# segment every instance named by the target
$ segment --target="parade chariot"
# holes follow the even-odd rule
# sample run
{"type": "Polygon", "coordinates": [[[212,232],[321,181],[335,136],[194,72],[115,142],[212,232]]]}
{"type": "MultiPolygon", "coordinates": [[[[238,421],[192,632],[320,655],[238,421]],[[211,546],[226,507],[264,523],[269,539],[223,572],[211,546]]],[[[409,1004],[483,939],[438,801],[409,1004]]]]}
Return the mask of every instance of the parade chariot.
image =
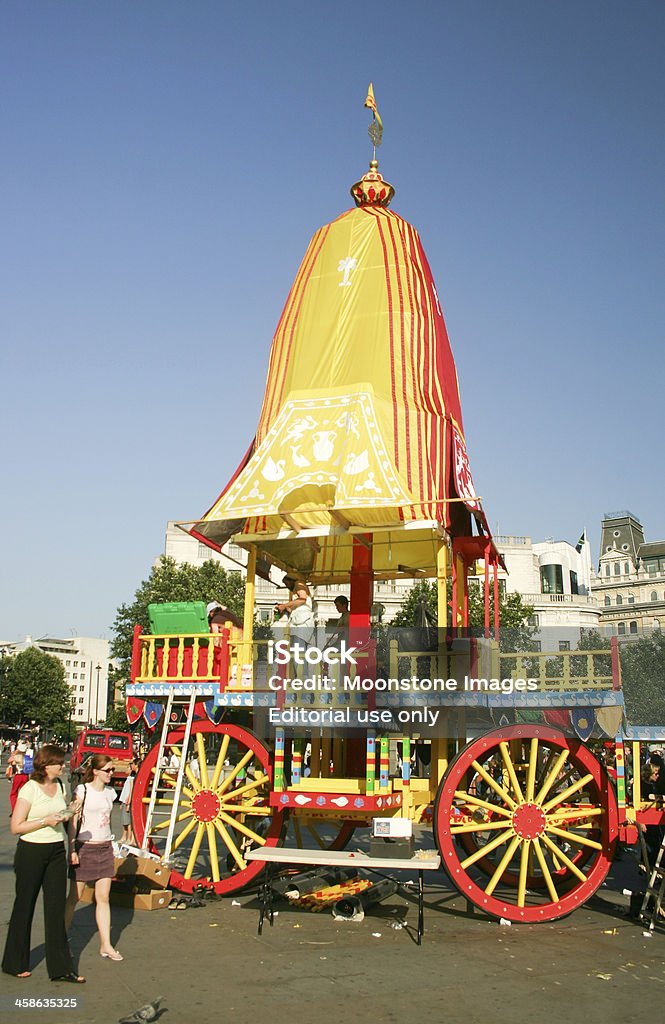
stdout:
{"type": "MultiPolygon", "coordinates": [[[[236,893],[257,877],[263,865],[247,858],[248,850],[284,844],[342,850],[377,818],[407,818],[424,845],[436,845],[450,879],[469,902],[492,915],[518,922],[552,921],[580,906],[599,888],[609,871],[618,841],[635,841],[639,817],[660,822],[661,811],[641,808],[638,771],[628,801],[624,768],[623,707],[619,648],[544,652],[514,649],[499,627],[499,572],[502,562],[473,482],[465,443],[456,370],[434,281],[416,229],[388,208],[395,191],[377,170],[376,149],[368,172],[350,189],[356,206],[315,233],[289,294],[272,343],[265,395],[256,437],[233,477],[206,514],[185,529],[218,552],[229,540],[248,552],[243,630],[230,625],[215,637],[209,633],[203,604],[155,607],[150,629],[136,628],[127,706],[130,718],[152,717],[161,735],[144,760],[134,785],[132,812],[136,840],[169,862],[172,886],[187,892],[204,885],[223,895],[236,893]],[[255,581],[270,579],[276,567],[316,588],[349,587],[350,609],[345,662],[333,652],[304,665],[274,662],[278,634],[292,653],[296,627],[256,638],[255,581]],[[374,585],[404,579],[436,582],[438,628],[406,633],[373,622],[374,585]],[[469,587],[478,587],[485,611],[480,630],[469,627],[469,587]],[[333,681],[308,693],[291,683],[307,673],[333,681]],[[599,752],[612,740],[614,780],[599,752]]],[[[323,651],[326,638],[309,636],[302,650],[323,651]]],[[[375,144],[380,125],[370,93],[375,144]]],[[[304,193],[318,195],[314,175],[304,193]]]]}

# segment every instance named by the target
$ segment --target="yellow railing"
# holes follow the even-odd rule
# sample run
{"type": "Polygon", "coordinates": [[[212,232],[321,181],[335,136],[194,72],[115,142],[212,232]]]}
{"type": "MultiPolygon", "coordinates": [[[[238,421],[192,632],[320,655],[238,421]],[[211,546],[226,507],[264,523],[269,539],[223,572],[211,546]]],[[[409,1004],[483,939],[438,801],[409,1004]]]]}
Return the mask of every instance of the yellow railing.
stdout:
{"type": "MultiPolygon", "coordinates": [[[[390,640],[390,676],[396,678],[410,677],[455,680],[459,691],[474,689],[468,680],[496,678],[533,679],[538,683],[536,692],[551,692],[585,690],[607,690],[613,688],[613,680],[610,651],[500,652],[495,641],[481,640],[473,641],[476,653],[472,652],[471,641],[454,641],[452,648],[435,651],[399,651],[397,640],[390,640]]],[[[455,692],[455,688],[450,684],[448,692],[455,692]]]]}

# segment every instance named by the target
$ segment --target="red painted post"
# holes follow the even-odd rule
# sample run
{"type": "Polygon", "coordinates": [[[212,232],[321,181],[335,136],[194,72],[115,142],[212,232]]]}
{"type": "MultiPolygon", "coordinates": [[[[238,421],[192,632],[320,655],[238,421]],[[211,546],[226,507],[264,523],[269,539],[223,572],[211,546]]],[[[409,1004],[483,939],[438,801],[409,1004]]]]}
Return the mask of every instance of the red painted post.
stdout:
{"type": "Polygon", "coordinates": [[[132,651],[130,673],[130,679],[131,683],[135,682],[136,677],[140,672],[141,655],[140,648],[140,638],[142,634],[142,627],[139,625],[135,625],[133,634],[132,651]]]}

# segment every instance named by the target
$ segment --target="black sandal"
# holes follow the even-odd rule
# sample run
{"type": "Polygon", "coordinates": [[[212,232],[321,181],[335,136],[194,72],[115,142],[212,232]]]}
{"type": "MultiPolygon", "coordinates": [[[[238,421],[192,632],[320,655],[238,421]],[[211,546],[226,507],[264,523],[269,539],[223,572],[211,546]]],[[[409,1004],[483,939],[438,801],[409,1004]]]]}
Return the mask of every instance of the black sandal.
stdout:
{"type": "Polygon", "coordinates": [[[69,972],[68,974],[61,976],[56,977],[49,979],[53,982],[64,982],[80,984],[87,982],[86,981],[85,977],[79,976],[73,972],[69,972]]]}

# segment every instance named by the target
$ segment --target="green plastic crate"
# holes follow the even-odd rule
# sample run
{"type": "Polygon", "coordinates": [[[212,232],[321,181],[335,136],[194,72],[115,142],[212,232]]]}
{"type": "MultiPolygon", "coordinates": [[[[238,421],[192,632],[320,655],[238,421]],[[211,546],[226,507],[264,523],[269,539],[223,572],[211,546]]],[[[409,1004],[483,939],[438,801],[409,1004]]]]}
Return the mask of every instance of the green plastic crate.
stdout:
{"type": "Polygon", "coordinates": [[[169,635],[205,633],[210,632],[206,612],[206,603],[202,602],[175,602],[149,604],[148,609],[150,628],[153,635],[169,635]]]}

